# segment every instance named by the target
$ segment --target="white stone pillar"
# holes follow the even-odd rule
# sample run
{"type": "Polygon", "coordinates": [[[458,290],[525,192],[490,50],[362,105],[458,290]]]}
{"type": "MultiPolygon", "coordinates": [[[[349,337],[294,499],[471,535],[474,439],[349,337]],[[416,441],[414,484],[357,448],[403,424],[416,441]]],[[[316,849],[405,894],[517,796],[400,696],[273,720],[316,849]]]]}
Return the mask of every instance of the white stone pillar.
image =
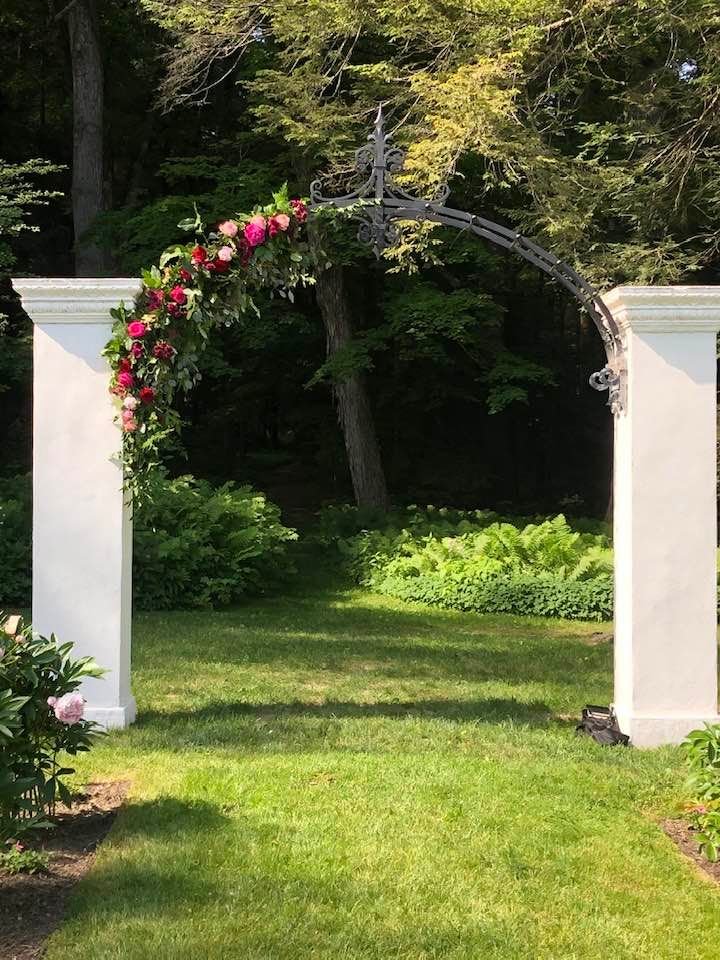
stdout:
{"type": "Polygon", "coordinates": [[[720,287],[618,287],[603,298],[622,330],[626,346],[627,377],[625,411],[616,418],[614,484],[615,603],[615,708],[621,729],[636,746],[646,747],[679,742],[692,729],[718,720],[717,683],[716,546],[716,334],[720,327],[720,287]]]}
{"type": "Polygon", "coordinates": [[[121,301],[131,303],[141,284],[137,279],[23,279],[12,282],[34,324],[33,499],[33,582],[32,615],[34,627],[43,634],[55,633],[61,641],[72,641],[76,657],[90,655],[110,671],[102,679],[88,679],[81,689],[87,701],[86,716],[108,727],[125,727],[135,719],[135,705],[130,686],[132,524],[117,457],[121,444],[121,433],[114,421],[115,412],[108,390],[109,366],[100,353],[111,335],[111,309],[121,301]]]}

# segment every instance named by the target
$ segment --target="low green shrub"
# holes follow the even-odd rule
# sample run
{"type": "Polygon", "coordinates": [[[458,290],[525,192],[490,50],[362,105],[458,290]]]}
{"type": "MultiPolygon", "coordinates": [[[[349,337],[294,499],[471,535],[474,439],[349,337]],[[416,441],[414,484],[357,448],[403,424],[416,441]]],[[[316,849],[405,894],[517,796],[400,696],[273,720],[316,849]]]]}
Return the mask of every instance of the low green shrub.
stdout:
{"type": "Polygon", "coordinates": [[[61,755],[74,755],[89,750],[98,731],[95,724],[83,719],[84,701],[77,691],[84,677],[100,677],[104,672],[91,658],[71,659],[72,643],[59,644],[54,636],[47,638],[34,633],[30,626],[13,636],[4,631],[8,619],[0,614],[0,848],[35,829],[48,826],[58,798],[69,805],[71,796],[63,780],[75,771],[61,762],[61,755]]]}
{"type": "Polygon", "coordinates": [[[548,575],[517,577],[499,577],[485,580],[458,582],[444,582],[441,577],[430,576],[402,579],[385,578],[377,588],[384,594],[408,601],[417,602],[470,612],[497,613],[599,621],[611,619],[613,614],[613,583],[611,578],[600,577],[585,581],[564,581],[548,575]]]}
{"type": "Polygon", "coordinates": [[[583,530],[573,529],[562,515],[537,522],[511,521],[488,511],[460,511],[411,507],[403,514],[387,514],[379,529],[362,529],[345,536],[337,535],[350,529],[360,515],[339,508],[321,518],[321,537],[335,543],[356,581],[388,595],[455,609],[601,620],[613,616],[612,550],[603,525],[584,521],[583,530]]]}
{"type": "MultiPolygon", "coordinates": [[[[278,508],[254,489],[229,483],[218,487],[186,475],[174,480],[160,479],[154,490],[154,500],[136,513],[134,544],[134,601],[139,608],[150,609],[205,607],[237,601],[248,595],[260,593],[293,572],[286,545],[297,537],[294,531],[282,525],[278,508]]],[[[30,477],[0,480],[0,600],[10,606],[29,603],[31,580],[31,531],[32,497],[30,477]]]]}
{"type": "Polygon", "coordinates": [[[707,859],[714,862],[720,855],[720,725],[707,725],[702,729],[691,732],[683,743],[690,773],[688,783],[688,788],[693,800],[688,809],[689,816],[695,829],[695,838],[701,851],[707,859]]]}
{"type": "Polygon", "coordinates": [[[33,874],[46,871],[50,862],[50,855],[44,852],[25,848],[21,843],[17,841],[9,845],[9,850],[0,853],[0,870],[10,875],[22,873],[33,874]]]}
{"type": "Polygon", "coordinates": [[[279,508],[250,487],[228,483],[216,488],[207,482],[186,476],[158,484],[152,499],[135,517],[133,582],[135,602],[140,608],[161,609],[210,606],[238,601],[248,595],[260,593],[292,573],[292,564],[287,551],[287,543],[297,537],[294,531],[282,525],[279,508]]]}

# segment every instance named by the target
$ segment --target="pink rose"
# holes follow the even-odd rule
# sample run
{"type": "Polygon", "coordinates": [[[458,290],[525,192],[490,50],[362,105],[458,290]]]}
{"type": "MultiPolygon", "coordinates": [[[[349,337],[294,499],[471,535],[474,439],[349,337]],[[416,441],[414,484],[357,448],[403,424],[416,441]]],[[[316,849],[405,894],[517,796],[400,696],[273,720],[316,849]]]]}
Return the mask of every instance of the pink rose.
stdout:
{"type": "Polygon", "coordinates": [[[274,237],[279,232],[287,231],[290,224],[290,218],[286,214],[278,213],[270,217],[268,225],[270,237],[274,237]]]}
{"type": "Polygon", "coordinates": [[[144,336],[147,330],[146,324],[140,321],[134,321],[127,325],[127,331],[129,336],[134,339],[140,338],[144,336]]]}
{"type": "Polygon", "coordinates": [[[184,305],[187,301],[187,297],[184,290],[181,286],[177,285],[170,290],[170,297],[176,304],[180,305],[184,305]]]}
{"type": "Polygon", "coordinates": [[[137,421],[134,419],[129,419],[123,421],[122,427],[124,432],[135,432],[137,429],[137,421]]]}
{"type": "Polygon", "coordinates": [[[236,236],[238,232],[238,226],[236,222],[232,220],[228,220],[218,224],[218,231],[225,236],[232,238],[236,236]]]}
{"type": "Polygon", "coordinates": [[[232,258],[234,254],[234,249],[230,246],[222,246],[217,252],[217,258],[222,261],[229,262],[232,258]]]}
{"type": "Polygon", "coordinates": [[[137,398],[133,396],[127,396],[123,402],[123,408],[128,411],[132,411],[138,406],[139,402],[137,398]]]}
{"type": "Polygon", "coordinates": [[[67,725],[73,725],[83,719],[85,700],[79,693],[68,693],[58,698],[51,697],[47,699],[48,705],[52,708],[57,719],[67,725]]]}
{"type": "Polygon", "coordinates": [[[265,218],[261,215],[255,215],[244,228],[244,236],[251,247],[259,246],[265,242],[266,234],[266,223],[265,218]]]}
{"type": "Polygon", "coordinates": [[[123,371],[118,374],[117,379],[119,386],[123,388],[128,388],[132,387],[134,382],[134,378],[132,374],[125,371],[123,371]]]}

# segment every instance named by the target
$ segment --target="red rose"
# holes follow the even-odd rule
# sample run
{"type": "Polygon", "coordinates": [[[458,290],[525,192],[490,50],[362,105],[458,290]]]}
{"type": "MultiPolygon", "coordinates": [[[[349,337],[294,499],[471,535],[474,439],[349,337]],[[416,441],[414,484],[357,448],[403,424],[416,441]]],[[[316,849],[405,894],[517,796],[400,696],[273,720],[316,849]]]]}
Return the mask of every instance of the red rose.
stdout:
{"type": "Polygon", "coordinates": [[[119,362],[119,370],[125,372],[130,372],[132,368],[132,362],[127,358],[122,358],[119,362]]]}
{"type": "Polygon", "coordinates": [[[144,353],[144,348],[142,344],[136,341],[131,346],[131,351],[132,355],[135,359],[139,359],[144,353]]]}
{"type": "Polygon", "coordinates": [[[179,277],[182,282],[186,284],[192,280],[192,276],[189,271],[182,267],[179,271],[179,277]]]}
{"type": "Polygon", "coordinates": [[[163,290],[159,289],[154,289],[149,291],[148,296],[148,309],[153,310],[157,309],[163,305],[165,295],[163,290]]]}
{"type": "Polygon", "coordinates": [[[226,261],[218,259],[206,262],[206,266],[209,272],[224,273],[230,268],[230,261],[226,261]]]}
{"type": "Polygon", "coordinates": [[[203,246],[198,245],[191,251],[191,258],[192,262],[198,264],[202,264],[206,261],[207,257],[207,251],[203,246]]]}
{"type": "Polygon", "coordinates": [[[145,404],[150,404],[154,401],[155,395],[155,391],[150,387],[144,387],[139,390],[138,395],[141,402],[145,404]]]}
{"type": "Polygon", "coordinates": [[[174,302],[170,302],[167,306],[167,311],[170,316],[174,318],[177,318],[182,316],[185,310],[178,304],[174,302]]]}
{"type": "Polygon", "coordinates": [[[158,341],[153,348],[153,356],[162,360],[171,360],[176,350],[166,341],[158,341]]]}
{"type": "Polygon", "coordinates": [[[170,297],[176,304],[183,305],[187,302],[187,297],[182,287],[178,285],[175,285],[170,292],[170,297]]]}

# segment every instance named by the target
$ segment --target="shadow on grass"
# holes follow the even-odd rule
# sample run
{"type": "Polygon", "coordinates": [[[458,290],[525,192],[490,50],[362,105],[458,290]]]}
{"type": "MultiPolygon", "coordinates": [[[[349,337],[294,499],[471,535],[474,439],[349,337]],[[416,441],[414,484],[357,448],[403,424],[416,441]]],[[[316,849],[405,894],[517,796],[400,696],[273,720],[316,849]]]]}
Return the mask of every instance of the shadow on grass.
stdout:
{"type": "Polygon", "coordinates": [[[371,739],[381,744],[388,738],[381,728],[367,727],[365,736],[358,738],[357,728],[346,731],[346,721],[364,720],[425,721],[437,720],[453,724],[487,724],[512,723],[540,730],[559,723],[547,704],[540,701],[523,702],[511,699],[489,698],[482,700],[423,700],[407,702],[377,702],[369,703],[330,701],[321,704],[302,702],[252,704],[241,701],[212,702],[196,709],[167,712],[152,710],[140,714],[132,736],[140,745],[146,736],[177,747],[218,745],[242,749],[270,748],[278,752],[313,749],[333,743],[334,748],[366,750],[371,739]]]}

